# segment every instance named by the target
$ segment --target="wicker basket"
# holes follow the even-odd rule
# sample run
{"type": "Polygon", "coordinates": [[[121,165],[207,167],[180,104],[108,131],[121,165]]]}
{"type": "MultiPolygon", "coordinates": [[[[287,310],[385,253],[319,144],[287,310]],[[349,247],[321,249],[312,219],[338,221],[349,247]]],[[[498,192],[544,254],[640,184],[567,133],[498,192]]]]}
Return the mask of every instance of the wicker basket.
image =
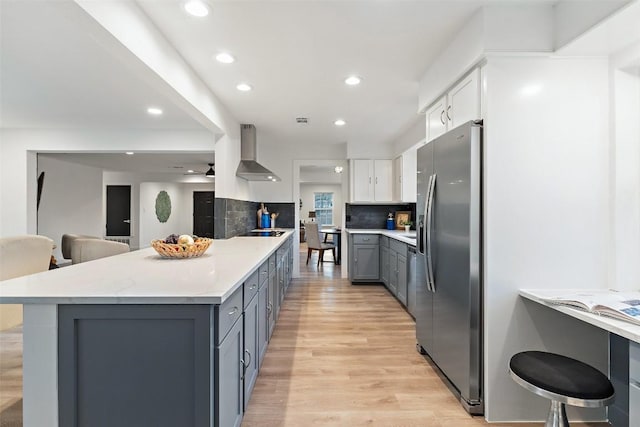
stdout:
{"type": "Polygon", "coordinates": [[[193,245],[173,244],[166,243],[162,240],[152,240],[151,245],[160,256],[167,258],[188,258],[201,256],[209,247],[212,243],[212,239],[206,238],[197,238],[193,245]]]}

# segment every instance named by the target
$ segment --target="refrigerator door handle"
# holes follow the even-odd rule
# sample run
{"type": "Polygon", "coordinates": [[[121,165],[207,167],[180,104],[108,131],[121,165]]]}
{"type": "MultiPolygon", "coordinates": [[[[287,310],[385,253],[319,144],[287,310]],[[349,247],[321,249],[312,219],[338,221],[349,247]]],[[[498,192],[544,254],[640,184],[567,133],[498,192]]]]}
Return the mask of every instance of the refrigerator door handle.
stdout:
{"type": "Polygon", "coordinates": [[[433,204],[435,189],[437,175],[433,174],[430,178],[429,183],[429,189],[427,194],[426,209],[426,214],[427,218],[425,227],[426,229],[426,243],[427,279],[428,287],[432,292],[436,292],[435,286],[435,282],[433,269],[432,250],[432,235],[431,231],[433,226],[433,204]]]}

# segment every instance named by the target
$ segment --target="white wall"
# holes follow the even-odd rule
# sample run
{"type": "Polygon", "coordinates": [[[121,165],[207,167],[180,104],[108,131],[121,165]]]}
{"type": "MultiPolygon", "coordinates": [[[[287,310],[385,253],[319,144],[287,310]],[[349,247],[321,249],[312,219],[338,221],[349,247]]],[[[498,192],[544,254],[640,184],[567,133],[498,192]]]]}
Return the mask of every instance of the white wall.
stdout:
{"type": "MultiPolygon", "coordinates": [[[[150,182],[161,183],[159,182],[180,184],[181,192],[185,194],[184,197],[186,201],[192,200],[192,191],[215,191],[215,182],[211,181],[205,182],[200,182],[205,178],[193,176],[185,176],[178,174],[151,174],[147,173],[143,174],[126,173],[122,172],[105,171],[103,174],[104,188],[103,193],[103,223],[106,223],[106,186],[111,185],[131,185],[131,229],[130,248],[135,249],[148,246],[149,242],[144,241],[141,247],[140,242],[140,183],[150,182]],[[199,181],[197,182],[188,182],[195,180],[199,181]]],[[[191,214],[187,220],[189,229],[193,231],[193,218],[191,214]]]]}
{"type": "Polygon", "coordinates": [[[173,183],[140,183],[140,225],[139,229],[140,235],[140,247],[149,247],[152,240],[157,239],[162,239],[171,234],[192,234],[192,227],[189,222],[189,216],[192,212],[192,202],[188,197],[181,184],[173,183]],[[170,197],[171,203],[171,213],[168,219],[165,223],[161,223],[157,218],[155,211],[155,205],[157,196],[160,191],[166,191],[170,197]]]}
{"type": "MultiPolygon", "coordinates": [[[[486,102],[485,141],[484,271],[485,301],[485,362],[486,418],[493,422],[542,420],[548,409],[548,401],[535,396],[514,382],[507,373],[510,356],[520,351],[535,349],[552,351],[576,357],[607,372],[607,335],[598,329],[533,303],[525,302],[518,294],[518,289],[606,288],[609,232],[609,174],[608,67],[606,59],[532,58],[489,57],[485,68],[486,92],[482,94],[486,102]],[[539,92],[526,96],[522,89],[539,87],[539,92]]],[[[582,412],[579,417],[602,419],[604,411],[582,412]]]]}
{"type": "Polygon", "coordinates": [[[37,175],[36,152],[122,152],[131,150],[145,152],[210,151],[214,144],[213,135],[208,131],[188,131],[114,130],[34,130],[0,129],[0,237],[30,233],[36,233],[36,203],[37,175]]]}
{"type": "Polygon", "coordinates": [[[334,207],[332,224],[340,226],[342,223],[342,215],[344,207],[344,199],[342,193],[342,188],[341,184],[300,184],[300,197],[303,203],[302,209],[300,211],[300,218],[303,222],[309,220],[307,212],[315,210],[314,205],[314,193],[319,192],[330,192],[334,193],[334,207]]]}
{"type": "Polygon", "coordinates": [[[414,147],[418,142],[426,140],[426,118],[424,114],[420,114],[416,122],[397,138],[393,143],[393,148],[394,158],[400,155],[406,151],[414,147]]]}
{"type": "Polygon", "coordinates": [[[575,39],[623,6],[630,2],[627,0],[609,0],[607,1],[562,1],[557,3],[554,7],[555,11],[554,21],[556,32],[555,30],[554,45],[556,49],[560,48],[575,39]]]}
{"type": "Polygon", "coordinates": [[[418,111],[423,111],[444,93],[445,89],[451,86],[481,60],[487,52],[553,52],[553,33],[554,11],[551,3],[544,3],[529,5],[503,3],[499,4],[490,4],[479,9],[460,30],[455,38],[449,43],[432,63],[421,79],[418,97],[418,111]]]}
{"type": "Polygon", "coordinates": [[[83,234],[101,237],[104,235],[104,223],[102,219],[102,170],[95,168],[62,161],[39,155],[38,162],[38,174],[45,171],[45,177],[40,206],[38,213],[38,234],[51,238],[58,247],[53,252],[59,263],[63,262],[61,250],[61,238],[63,234],[83,234]]]}
{"type": "Polygon", "coordinates": [[[611,202],[612,228],[611,260],[612,266],[610,277],[612,288],[623,290],[636,290],[640,288],[640,218],[640,68],[629,68],[630,63],[635,67],[640,63],[640,42],[611,56],[610,81],[611,88],[612,150],[612,159],[611,202]]]}
{"type": "Polygon", "coordinates": [[[289,202],[294,201],[293,192],[293,186],[297,186],[300,182],[293,182],[293,174],[294,160],[311,160],[346,159],[346,144],[320,144],[312,146],[302,146],[298,144],[288,144],[258,139],[258,162],[265,166],[281,178],[281,182],[250,182],[252,196],[250,200],[260,201],[267,199],[272,202],[289,202]]]}

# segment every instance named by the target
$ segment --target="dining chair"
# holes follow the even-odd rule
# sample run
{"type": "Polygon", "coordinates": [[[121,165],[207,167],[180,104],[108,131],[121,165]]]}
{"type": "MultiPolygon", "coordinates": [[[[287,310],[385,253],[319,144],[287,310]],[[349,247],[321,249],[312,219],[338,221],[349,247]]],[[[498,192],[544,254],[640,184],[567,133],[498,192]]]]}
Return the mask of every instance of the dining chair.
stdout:
{"type": "Polygon", "coordinates": [[[319,231],[317,223],[305,223],[305,232],[307,241],[308,249],[307,259],[306,264],[308,265],[309,260],[313,251],[315,250],[319,251],[318,260],[318,267],[323,260],[324,251],[330,249],[332,252],[334,263],[336,263],[335,244],[325,243],[321,242],[319,231]]]}
{"type": "MultiPolygon", "coordinates": [[[[54,242],[47,237],[36,235],[23,235],[19,236],[0,238],[0,281],[7,280],[36,273],[47,271],[49,268],[54,242]]],[[[22,323],[22,305],[18,304],[2,304],[0,307],[0,330],[7,329],[22,323]]]]}
{"type": "Polygon", "coordinates": [[[106,240],[88,238],[90,239],[76,239],[73,244],[71,250],[71,254],[72,264],[76,264],[111,256],[129,252],[130,250],[129,244],[106,240]]]}

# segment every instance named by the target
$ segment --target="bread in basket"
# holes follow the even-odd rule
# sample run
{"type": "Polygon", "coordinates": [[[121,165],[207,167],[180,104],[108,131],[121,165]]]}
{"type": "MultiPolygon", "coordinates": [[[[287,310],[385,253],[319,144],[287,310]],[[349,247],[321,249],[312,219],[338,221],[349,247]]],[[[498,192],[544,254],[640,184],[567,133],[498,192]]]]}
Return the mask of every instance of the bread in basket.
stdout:
{"type": "Polygon", "coordinates": [[[166,243],[162,240],[152,240],[151,245],[160,256],[167,258],[188,258],[201,256],[209,247],[212,243],[212,239],[206,238],[195,238],[193,244],[190,245],[186,244],[176,244],[166,243]]]}

